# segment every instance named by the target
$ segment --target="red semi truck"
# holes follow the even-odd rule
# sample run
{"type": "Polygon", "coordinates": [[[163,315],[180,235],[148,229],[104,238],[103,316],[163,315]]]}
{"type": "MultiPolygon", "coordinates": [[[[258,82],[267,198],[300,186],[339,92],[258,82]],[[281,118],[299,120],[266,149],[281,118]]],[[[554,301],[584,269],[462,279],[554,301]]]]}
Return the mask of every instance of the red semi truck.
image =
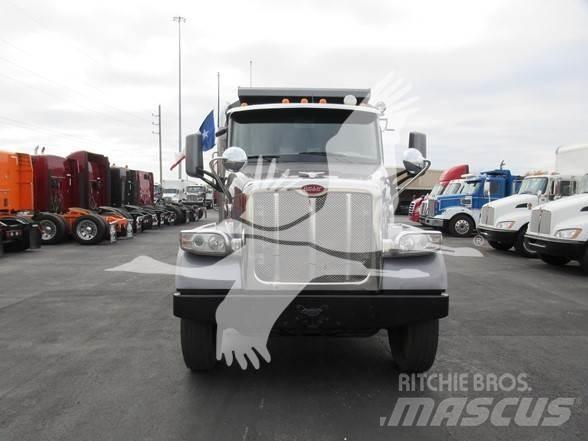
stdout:
{"type": "Polygon", "coordinates": [[[130,222],[122,215],[100,215],[94,211],[102,205],[107,205],[110,200],[110,170],[107,157],[87,152],[76,152],[65,158],[52,155],[43,155],[33,156],[35,205],[35,218],[41,226],[42,235],[41,239],[44,244],[55,244],[61,242],[71,234],[80,244],[97,244],[106,239],[115,240],[117,236],[127,236],[130,222]]]}
{"type": "Polygon", "coordinates": [[[424,200],[428,198],[437,196],[443,193],[450,181],[461,178],[462,175],[469,173],[469,166],[466,164],[460,164],[444,171],[440,176],[438,183],[436,184],[428,195],[422,196],[412,201],[409,208],[409,219],[414,222],[419,223],[420,221],[420,208],[424,200]]]}

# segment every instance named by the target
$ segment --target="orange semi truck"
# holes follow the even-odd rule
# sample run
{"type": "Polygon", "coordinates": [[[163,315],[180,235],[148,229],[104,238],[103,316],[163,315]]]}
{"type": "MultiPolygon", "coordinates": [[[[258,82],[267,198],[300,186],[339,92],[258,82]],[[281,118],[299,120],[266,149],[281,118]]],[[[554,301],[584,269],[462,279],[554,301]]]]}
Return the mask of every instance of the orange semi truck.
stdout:
{"type": "Polygon", "coordinates": [[[33,218],[34,207],[32,178],[33,172],[30,156],[25,154],[4,152],[0,151],[0,252],[5,249],[18,251],[40,247],[40,234],[39,225],[33,218]]]}

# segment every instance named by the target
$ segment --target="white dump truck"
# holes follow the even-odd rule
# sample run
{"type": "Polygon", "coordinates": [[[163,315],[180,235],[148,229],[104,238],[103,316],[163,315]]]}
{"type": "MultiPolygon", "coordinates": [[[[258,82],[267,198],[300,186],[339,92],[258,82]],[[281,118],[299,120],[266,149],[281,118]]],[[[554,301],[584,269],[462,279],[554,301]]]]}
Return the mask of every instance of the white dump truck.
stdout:
{"type": "Polygon", "coordinates": [[[588,275],[588,144],[562,147],[558,151],[562,156],[556,164],[560,167],[570,167],[571,171],[577,175],[583,171],[584,175],[579,179],[576,195],[544,204],[534,208],[531,214],[531,218],[525,241],[526,247],[537,253],[542,260],[549,264],[559,266],[564,265],[571,261],[579,261],[584,272],[588,275]],[[565,157],[565,165],[561,160],[565,157]]]}
{"type": "Polygon", "coordinates": [[[425,135],[412,133],[404,159],[406,171],[413,179],[398,185],[387,175],[383,159],[382,131],[386,125],[384,104],[370,105],[370,89],[309,89],[239,88],[239,99],[226,111],[226,125],[217,132],[219,152],[206,171],[203,162],[201,133],[186,137],[186,171],[189,176],[200,178],[221,194],[225,201],[219,204],[219,222],[181,232],[173,307],[174,315],[181,318],[181,343],[185,364],[192,370],[210,370],[223,355],[228,365],[235,359],[244,369],[248,362],[259,368],[259,356],[269,361],[267,344],[268,334],[295,335],[370,336],[385,328],[395,363],[402,372],[428,371],[435,359],[440,319],[448,315],[447,275],[440,249],[441,234],[394,222],[394,202],[396,196],[431,165],[420,153],[427,147],[425,135]]]}
{"type": "Polygon", "coordinates": [[[478,229],[480,234],[485,237],[492,247],[499,250],[507,250],[513,247],[519,255],[526,257],[537,257],[536,251],[526,246],[525,237],[531,218],[531,210],[540,205],[565,197],[573,195],[578,191],[580,180],[588,163],[585,157],[583,167],[580,156],[588,153],[587,146],[561,146],[556,151],[556,162],[555,173],[531,175],[525,177],[517,194],[485,204],[482,209],[480,224],[478,229]]]}

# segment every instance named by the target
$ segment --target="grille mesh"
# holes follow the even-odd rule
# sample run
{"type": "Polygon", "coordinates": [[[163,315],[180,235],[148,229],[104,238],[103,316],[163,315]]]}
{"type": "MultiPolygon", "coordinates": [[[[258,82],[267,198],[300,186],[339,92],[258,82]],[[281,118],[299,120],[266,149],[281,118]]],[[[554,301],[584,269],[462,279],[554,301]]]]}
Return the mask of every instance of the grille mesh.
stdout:
{"type": "Polygon", "coordinates": [[[365,278],[368,272],[366,267],[375,268],[375,241],[373,229],[373,219],[372,198],[370,194],[332,191],[318,198],[311,198],[294,190],[275,192],[256,192],[251,197],[253,238],[249,248],[257,277],[265,282],[302,283],[343,283],[365,278]],[[317,246],[334,252],[327,254],[317,250],[317,246]]]}

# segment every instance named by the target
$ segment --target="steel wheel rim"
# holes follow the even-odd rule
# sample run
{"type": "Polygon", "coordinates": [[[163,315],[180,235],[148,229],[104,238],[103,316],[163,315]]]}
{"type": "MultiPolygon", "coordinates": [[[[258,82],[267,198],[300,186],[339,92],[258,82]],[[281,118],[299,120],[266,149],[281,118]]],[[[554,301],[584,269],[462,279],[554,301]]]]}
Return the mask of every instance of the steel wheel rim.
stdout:
{"type": "Polygon", "coordinates": [[[43,241],[47,241],[52,239],[56,236],[57,232],[57,228],[55,223],[49,220],[45,219],[39,222],[42,228],[42,234],[41,236],[43,241]]]}
{"type": "Polygon", "coordinates": [[[455,229],[458,234],[463,235],[467,234],[470,230],[470,226],[468,221],[463,219],[459,219],[455,224],[455,229]]]}
{"type": "Polygon", "coordinates": [[[86,241],[92,240],[96,237],[97,233],[97,228],[96,224],[92,221],[88,220],[83,220],[77,225],[76,230],[77,236],[86,241]]]}

